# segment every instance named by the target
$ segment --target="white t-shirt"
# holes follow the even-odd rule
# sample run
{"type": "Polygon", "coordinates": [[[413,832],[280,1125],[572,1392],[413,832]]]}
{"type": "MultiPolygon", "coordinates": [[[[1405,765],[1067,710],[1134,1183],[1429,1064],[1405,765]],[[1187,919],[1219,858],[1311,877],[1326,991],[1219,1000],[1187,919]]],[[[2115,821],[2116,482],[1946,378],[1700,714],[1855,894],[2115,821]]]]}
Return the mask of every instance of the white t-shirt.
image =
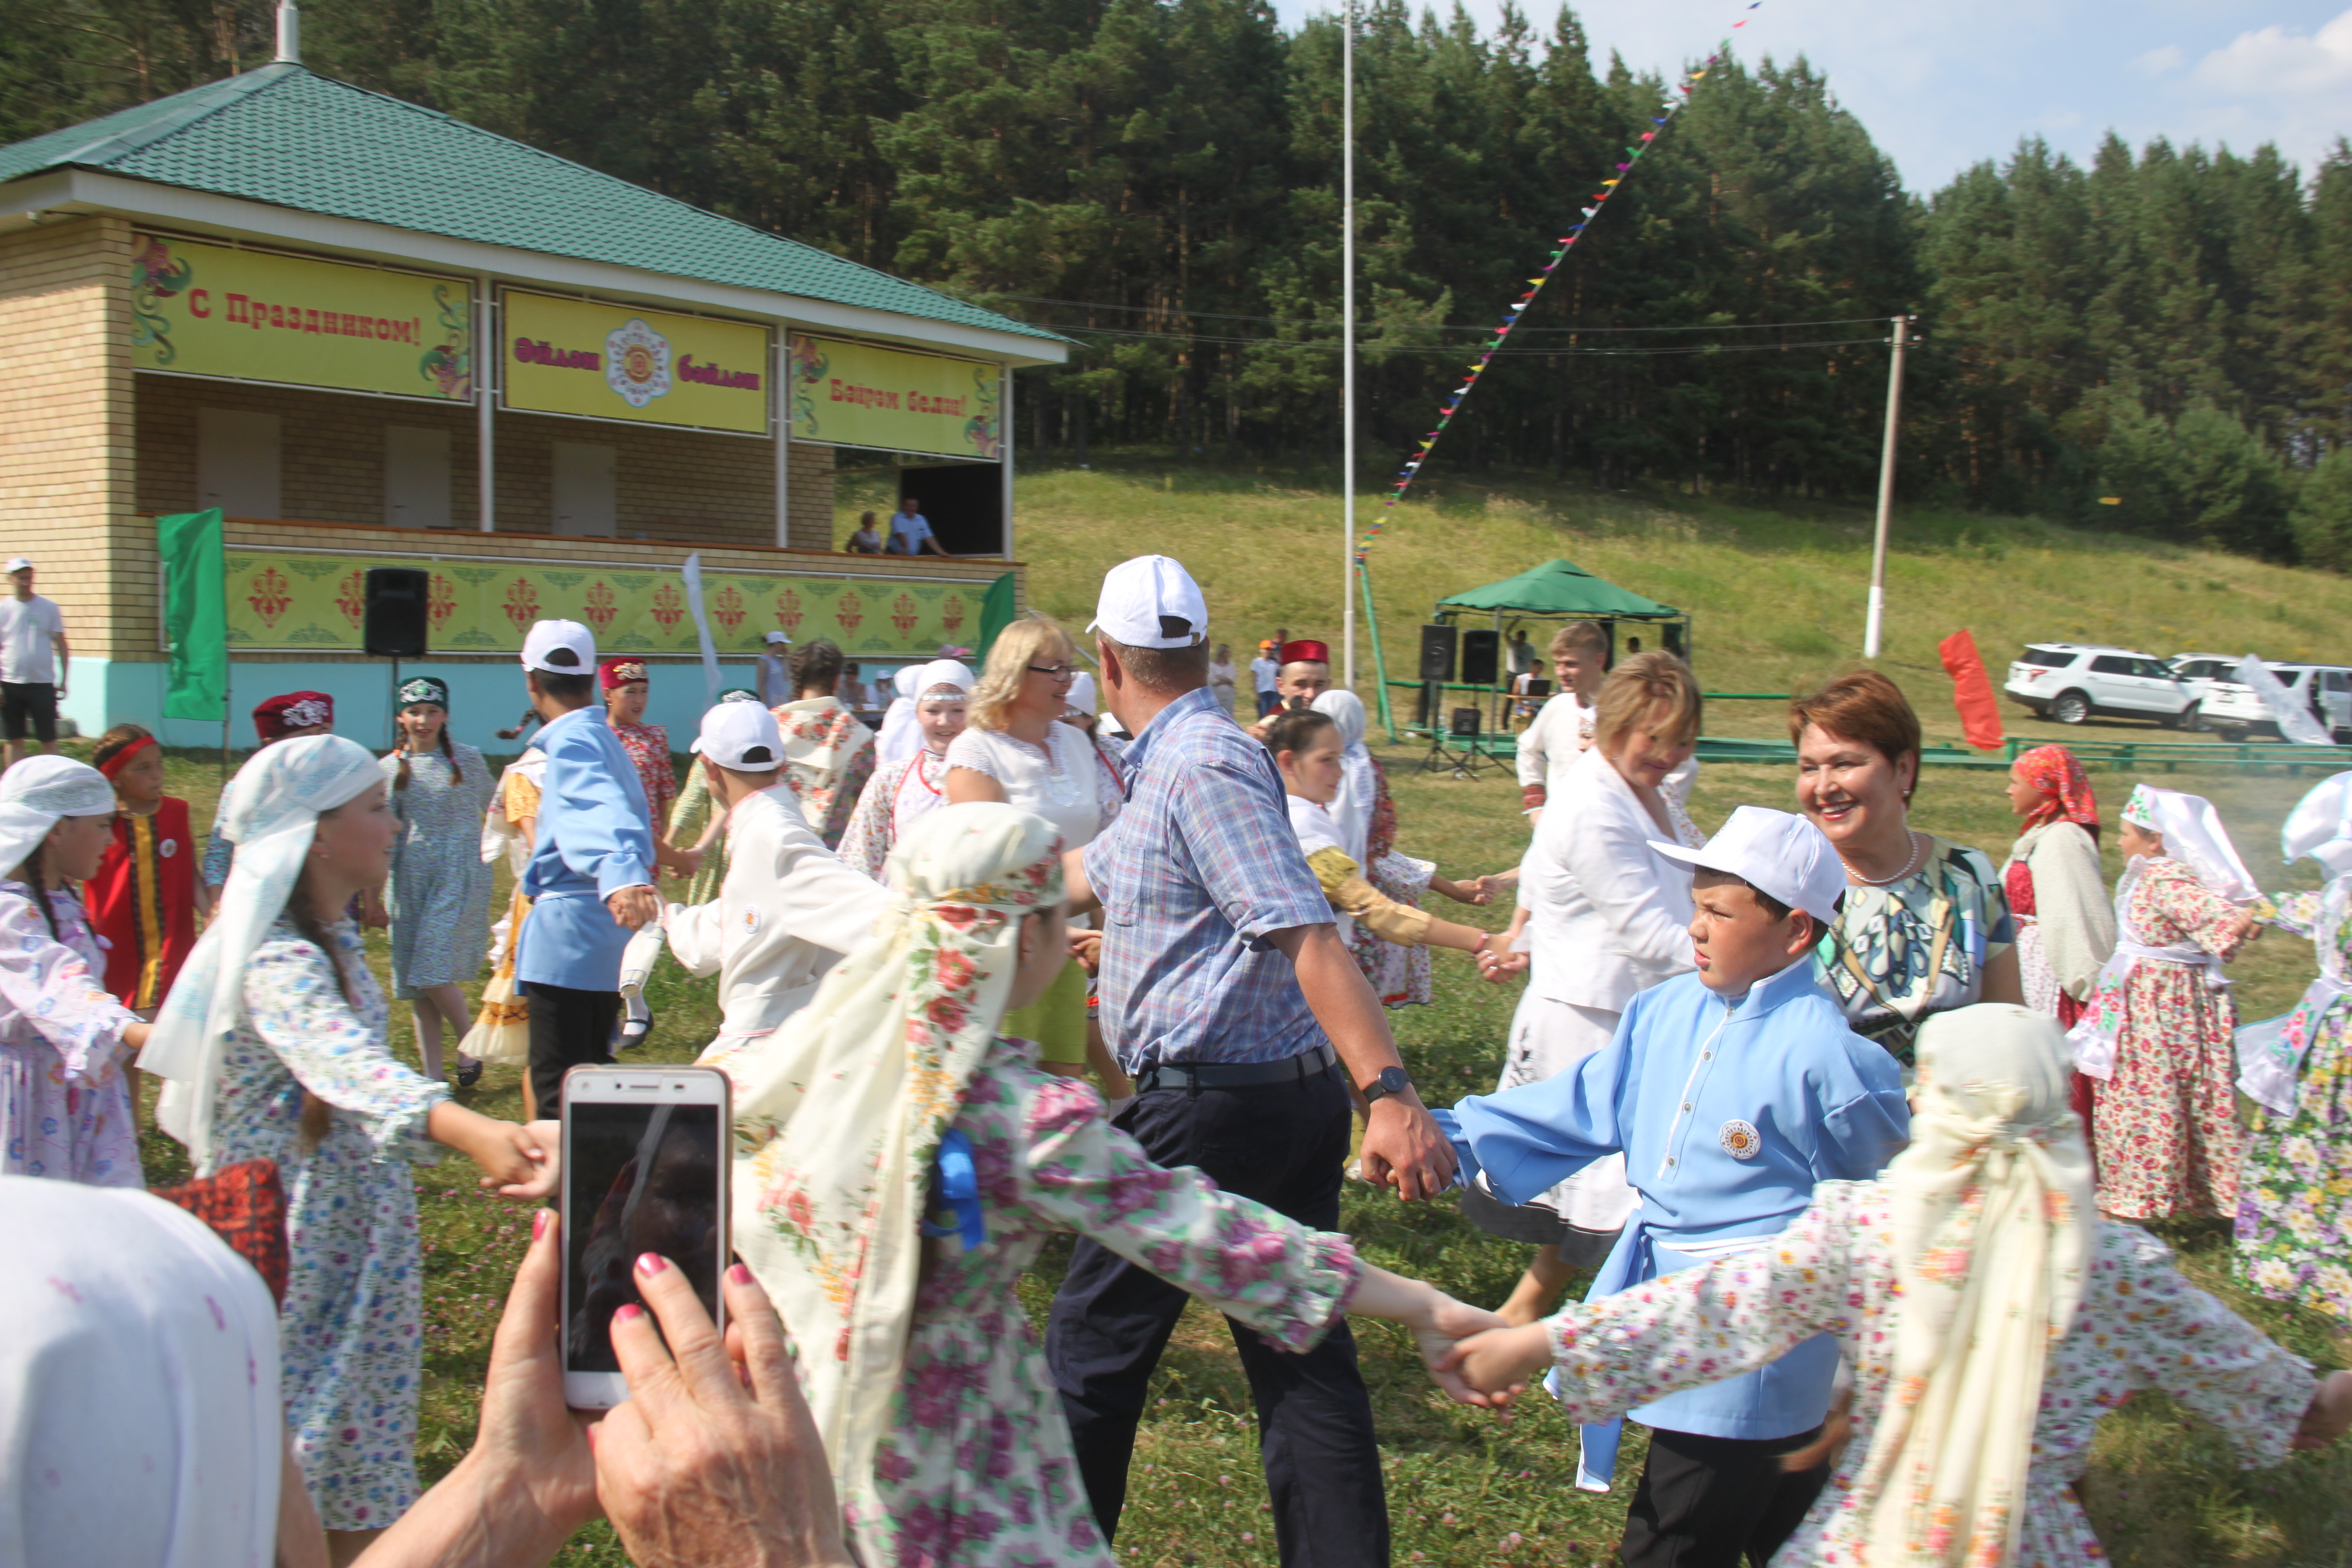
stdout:
{"type": "Polygon", "coordinates": [[[1251,661],[1250,668],[1255,681],[1255,689],[1261,693],[1277,690],[1280,664],[1271,658],[1261,657],[1251,661]]]}
{"type": "Polygon", "coordinates": [[[950,743],[946,756],[950,768],[964,767],[998,780],[1011,805],[1043,816],[1055,826],[1066,849],[1084,847],[1108,824],[1125,800],[1122,788],[1087,735],[1073,725],[1057,721],[1048,725],[1049,759],[1045,750],[1003,732],[967,727],[950,743]]]}
{"type": "Polygon", "coordinates": [[[56,602],[37,594],[28,601],[20,601],[12,594],[0,598],[0,681],[10,683],[55,684],[56,668],[52,638],[62,634],[62,615],[56,602]]]}

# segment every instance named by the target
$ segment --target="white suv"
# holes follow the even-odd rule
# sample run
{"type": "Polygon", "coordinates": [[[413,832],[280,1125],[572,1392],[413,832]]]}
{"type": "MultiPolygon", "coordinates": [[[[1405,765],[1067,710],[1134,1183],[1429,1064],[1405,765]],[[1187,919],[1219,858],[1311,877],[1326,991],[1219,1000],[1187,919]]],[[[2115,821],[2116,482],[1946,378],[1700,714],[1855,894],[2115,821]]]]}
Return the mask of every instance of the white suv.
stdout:
{"type": "MultiPolygon", "coordinates": [[[[2294,664],[2265,663],[2270,672],[2285,687],[2291,699],[2307,708],[2340,745],[2352,738],[2352,672],[2342,667],[2294,664]]],[[[2231,679],[2237,665],[2232,661],[2211,685],[2200,708],[2206,726],[2241,736],[2257,728],[2276,730],[2275,719],[2253,689],[2231,679]]]]}
{"type": "Polygon", "coordinates": [[[2051,643],[2030,645],[2010,667],[2004,690],[2039,716],[2064,724],[2078,724],[2095,715],[2156,720],[2168,727],[2193,727],[2198,720],[2198,699],[2167,664],[2143,652],[2105,646],[2051,643]]]}

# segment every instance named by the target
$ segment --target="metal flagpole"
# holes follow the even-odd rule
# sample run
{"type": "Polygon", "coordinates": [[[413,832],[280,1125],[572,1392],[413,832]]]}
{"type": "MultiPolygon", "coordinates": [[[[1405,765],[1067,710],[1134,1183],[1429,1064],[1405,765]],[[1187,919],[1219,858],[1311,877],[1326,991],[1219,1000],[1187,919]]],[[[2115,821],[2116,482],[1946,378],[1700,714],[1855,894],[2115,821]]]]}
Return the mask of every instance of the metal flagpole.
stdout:
{"type": "Polygon", "coordinates": [[[1342,689],[1353,691],[1356,682],[1356,624],[1353,585],[1356,550],[1355,494],[1356,468],[1354,232],[1353,61],[1354,0],[1347,0],[1343,15],[1343,188],[1342,192],[1343,384],[1343,670],[1342,689]]]}
{"type": "Polygon", "coordinates": [[[1893,352],[1891,361],[1871,580],[1868,597],[1864,657],[1876,659],[1881,652],[1886,559],[1908,316],[1893,318],[1893,352]]]}

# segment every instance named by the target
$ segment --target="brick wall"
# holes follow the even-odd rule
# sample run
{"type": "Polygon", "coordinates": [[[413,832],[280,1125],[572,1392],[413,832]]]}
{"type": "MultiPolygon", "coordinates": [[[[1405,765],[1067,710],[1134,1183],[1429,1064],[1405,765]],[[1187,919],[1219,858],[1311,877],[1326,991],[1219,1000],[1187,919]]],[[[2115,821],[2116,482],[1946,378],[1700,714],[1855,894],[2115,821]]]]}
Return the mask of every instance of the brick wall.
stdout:
{"type": "MultiPolygon", "coordinates": [[[[206,406],[277,414],[281,421],[281,508],[291,519],[374,525],[383,521],[383,427],[394,425],[447,429],[451,439],[452,519],[459,531],[476,530],[479,521],[476,413],[473,409],[314,391],[142,374],[136,378],[138,508],[153,513],[183,510],[195,503],[197,408],[206,406]]],[[[761,546],[773,544],[774,449],[771,443],[751,438],[502,413],[496,423],[497,522],[500,533],[548,533],[551,525],[551,447],[559,441],[615,447],[619,534],[661,542],[761,546]]],[[[833,548],[833,448],[795,443],[791,451],[789,494],[793,547],[824,550],[833,548]]]]}
{"type": "Polygon", "coordinates": [[[127,282],[131,237],[127,223],[102,216],[51,219],[0,237],[0,554],[26,554],[37,563],[37,590],[59,603],[75,651],[94,656],[154,655],[156,599],[152,526],[135,516],[131,451],[133,419],[127,282]]]}

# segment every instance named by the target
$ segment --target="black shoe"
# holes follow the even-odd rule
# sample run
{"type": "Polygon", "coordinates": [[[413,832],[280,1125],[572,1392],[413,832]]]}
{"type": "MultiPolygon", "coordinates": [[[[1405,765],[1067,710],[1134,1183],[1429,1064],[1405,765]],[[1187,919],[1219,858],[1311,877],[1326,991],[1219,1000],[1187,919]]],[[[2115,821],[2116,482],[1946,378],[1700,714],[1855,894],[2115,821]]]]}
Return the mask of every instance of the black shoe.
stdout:
{"type": "Polygon", "coordinates": [[[483,1075],[485,1065],[481,1060],[460,1056],[456,1080],[460,1088],[471,1088],[478,1084],[483,1075]]]}

